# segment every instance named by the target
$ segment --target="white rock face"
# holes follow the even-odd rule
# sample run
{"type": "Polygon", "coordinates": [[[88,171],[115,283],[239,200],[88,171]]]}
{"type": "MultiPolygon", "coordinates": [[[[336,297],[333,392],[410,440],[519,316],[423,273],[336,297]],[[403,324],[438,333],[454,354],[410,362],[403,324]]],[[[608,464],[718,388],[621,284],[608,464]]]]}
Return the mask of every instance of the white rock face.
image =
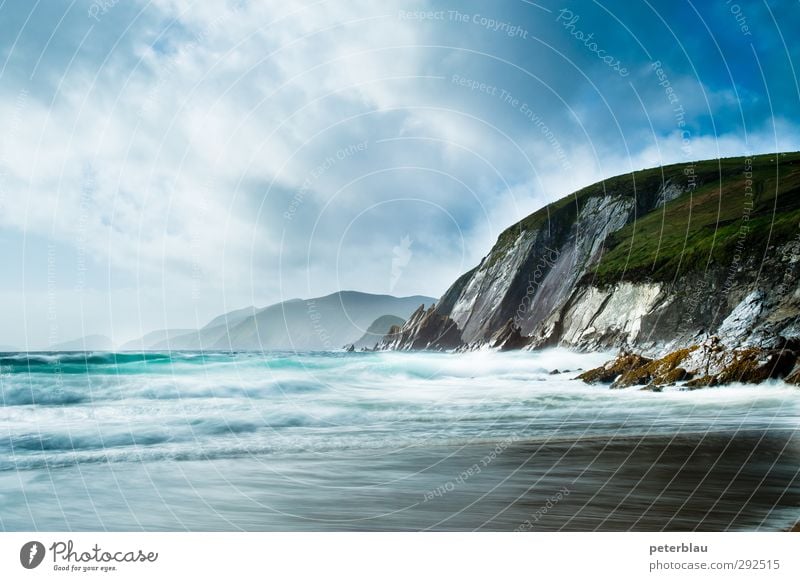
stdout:
{"type": "Polygon", "coordinates": [[[472,276],[452,310],[450,317],[458,326],[469,341],[476,334],[481,326],[497,307],[499,303],[508,292],[514,278],[530,251],[536,237],[529,232],[522,232],[516,239],[509,249],[500,257],[492,262],[491,254],[472,276]]]}
{"type": "Polygon", "coordinates": [[[575,225],[573,233],[567,243],[557,250],[549,250],[535,266],[528,301],[523,304],[519,323],[524,334],[550,338],[553,329],[549,328],[553,322],[552,314],[561,310],[568,301],[574,298],[577,283],[600,258],[604,241],[608,235],[622,228],[633,213],[634,205],[632,200],[607,197],[590,197],[586,202],[575,225]],[[543,276],[537,276],[540,265],[545,267],[543,276]]]}
{"type": "Polygon", "coordinates": [[[751,333],[763,310],[764,293],[759,290],[755,290],[745,297],[722,323],[718,329],[717,334],[722,342],[728,347],[735,347],[740,346],[747,336],[751,333]]]}
{"type": "Polygon", "coordinates": [[[463,341],[468,344],[485,341],[512,317],[526,335],[537,332],[545,319],[569,300],[579,280],[601,256],[603,242],[609,234],[623,227],[632,216],[634,209],[634,200],[608,195],[592,197],[586,200],[566,239],[556,248],[551,247],[550,241],[552,224],[548,223],[537,229],[520,232],[512,244],[501,250],[494,249],[470,277],[448,314],[462,332],[463,341]]]}
{"type": "Polygon", "coordinates": [[[594,320],[593,325],[601,332],[607,333],[614,332],[627,336],[627,342],[632,345],[638,337],[641,329],[641,318],[650,313],[661,290],[661,284],[634,284],[626,282],[616,286],[609,300],[594,320]]]}
{"type": "Polygon", "coordinates": [[[667,203],[681,196],[685,190],[677,184],[673,184],[669,179],[659,191],[658,198],[657,207],[663,206],[667,203]]]}
{"type": "Polygon", "coordinates": [[[633,210],[634,204],[632,200],[607,197],[593,197],[588,199],[580,214],[576,235],[576,254],[579,261],[599,257],[599,252],[606,237],[610,234],[622,228],[626,223],[633,210]]]}
{"type": "MultiPolygon", "coordinates": [[[[581,343],[583,338],[587,338],[596,333],[597,329],[592,324],[598,313],[602,311],[603,305],[610,295],[609,291],[605,292],[595,287],[589,287],[580,293],[574,308],[569,309],[564,316],[562,321],[563,330],[561,336],[561,341],[568,345],[576,346],[581,343]]],[[[559,316],[557,312],[548,326],[554,330],[559,316]]]]}
{"type": "Polygon", "coordinates": [[[642,318],[653,311],[661,292],[661,284],[636,284],[624,282],[604,291],[594,287],[588,287],[566,313],[562,321],[561,343],[570,346],[585,349],[599,347],[602,341],[611,338],[619,338],[615,343],[633,345],[640,335],[642,318]]]}

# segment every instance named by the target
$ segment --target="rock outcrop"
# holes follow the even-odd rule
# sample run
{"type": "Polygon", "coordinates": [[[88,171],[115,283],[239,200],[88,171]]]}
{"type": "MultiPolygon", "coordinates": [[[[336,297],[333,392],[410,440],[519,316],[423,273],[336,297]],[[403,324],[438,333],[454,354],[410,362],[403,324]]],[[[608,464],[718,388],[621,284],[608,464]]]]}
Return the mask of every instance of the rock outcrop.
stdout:
{"type": "Polygon", "coordinates": [[[693,389],[727,384],[736,382],[758,384],[770,379],[784,379],[789,383],[800,383],[800,364],[798,345],[792,341],[778,349],[755,347],[728,347],[715,335],[701,344],[678,350],[655,360],[626,352],[621,353],[613,360],[600,367],[585,372],[577,378],[589,383],[608,383],[613,388],[641,386],[645,389],[659,391],[665,386],[682,382],[686,388],[693,389]]]}
{"type": "Polygon", "coordinates": [[[455,349],[463,346],[457,326],[449,317],[439,314],[433,306],[426,311],[424,303],[413,313],[402,327],[393,326],[378,346],[378,349],[391,350],[442,350],[455,349]]]}
{"type": "MultiPolygon", "coordinates": [[[[503,232],[486,258],[452,285],[432,309],[412,317],[392,339],[381,342],[382,349],[468,349],[484,347],[501,349],[564,346],[583,351],[614,348],[638,352],[655,361],[717,337],[727,353],[738,348],[779,349],[786,341],[800,339],[800,153],[690,163],[640,171],[595,184],[539,210],[503,232]]],[[[677,378],[687,366],[670,367],[671,360],[660,362],[653,376],[677,378]]],[[[625,381],[651,383],[646,375],[625,381]]]]}
{"type": "Polygon", "coordinates": [[[578,378],[583,380],[588,383],[601,383],[614,385],[620,377],[637,371],[652,363],[653,360],[634,353],[622,352],[613,360],[608,362],[602,366],[582,373],[578,378]]]}
{"type": "Polygon", "coordinates": [[[490,342],[491,347],[503,351],[520,349],[524,347],[528,344],[528,339],[523,335],[519,326],[515,323],[513,319],[509,319],[507,323],[493,336],[490,342]]]}

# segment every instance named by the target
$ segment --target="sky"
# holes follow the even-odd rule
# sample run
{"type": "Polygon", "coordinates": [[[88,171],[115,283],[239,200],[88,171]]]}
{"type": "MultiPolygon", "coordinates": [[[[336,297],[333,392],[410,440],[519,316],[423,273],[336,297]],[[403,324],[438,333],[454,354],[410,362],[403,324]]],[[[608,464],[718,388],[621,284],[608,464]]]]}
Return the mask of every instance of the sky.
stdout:
{"type": "Polygon", "coordinates": [[[762,152],[800,150],[799,2],[751,1],[476,2],[331,0],[325,1],[55,1],[7,0],[0,4],[0,301],[0,347],[41,348],[88,334],[106,334],[118,343],[157,329],[199,327],[224,311],[352,289],[376,293],[440,296],[458,275],[475,266],[505,228],[549,202],[603,178],[661,164],[762,152]]]}

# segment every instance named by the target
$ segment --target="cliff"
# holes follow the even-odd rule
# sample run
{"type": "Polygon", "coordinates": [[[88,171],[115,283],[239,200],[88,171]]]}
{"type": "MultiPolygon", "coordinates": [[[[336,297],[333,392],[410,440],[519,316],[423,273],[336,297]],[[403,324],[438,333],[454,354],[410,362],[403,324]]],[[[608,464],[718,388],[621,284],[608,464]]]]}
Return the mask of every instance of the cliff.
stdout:
{"type": "Polygon", "coordinates": [[[621,348],[658,355],[700,343],[715,335],[728,347],[778,348],[788,339],[800,339],[800,291],[797,284],[800,261],[800,154],[794,153],[695,162],[633,172],[594,184],[543,208],[505,230],[479,265],[456,280],[432,309],[418,311],[379,347],[386,349],[536,348],[560,345],[582,350],[621,348]]]}

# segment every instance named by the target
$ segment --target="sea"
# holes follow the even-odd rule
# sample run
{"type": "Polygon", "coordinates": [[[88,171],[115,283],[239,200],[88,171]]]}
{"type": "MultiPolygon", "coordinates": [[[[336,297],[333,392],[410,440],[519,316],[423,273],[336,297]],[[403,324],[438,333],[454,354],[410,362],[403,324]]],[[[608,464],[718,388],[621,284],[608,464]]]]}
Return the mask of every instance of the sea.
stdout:
{"type": "Polygon", "coordinates": [[[575,376],[610,359],[610,353],[581,354],[555,349],[537,352],[404,353],[394,352],[235,353],[199,352],[134,352],[0,353],[0,531],[32,531],[694,531],[788,530],[800,522],[800,389],[777,381],[755,386],[735,385],[691,391],[672,386],[661,393],[587,385],[575,376]]]}

